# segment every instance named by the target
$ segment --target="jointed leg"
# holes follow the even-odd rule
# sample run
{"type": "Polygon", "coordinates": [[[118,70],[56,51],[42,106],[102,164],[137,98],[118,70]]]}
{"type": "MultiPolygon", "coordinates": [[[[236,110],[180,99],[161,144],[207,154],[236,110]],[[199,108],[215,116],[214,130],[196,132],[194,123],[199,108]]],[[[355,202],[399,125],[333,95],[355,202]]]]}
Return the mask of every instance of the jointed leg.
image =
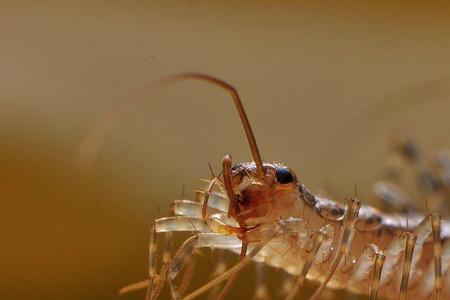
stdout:
{"type": "MultiPolygon", "coordinates": [[[[223,300],[227,293],[228,293],[232,286],[235,282],[239,273],[233,273],[228,279],[225,285],[221,291],[216,299],[217,300],[223,300]]],[[[245,258],[247,251],[247,246],[248,244],[246,242],[242,241],[241,253],[240,254],[239,261],[243,260],[245,258]]]]}
{"type": "Polygon", "coordinates": [[[166,280],[167,273],[169,270],[170,259],[171,237],[173,231],[208,231],[207,225],[202,221],[196,218],[180,216],[162,218],[155,220],[151,227],[150,235],[149,254],[149,278],[147,287],[146,300],[152,300],[157,298],[166,280]],[[159,233],[165,233],[165,244],[163,254],[163,259],[161,269],[159,274],[157,274],[156,266],[157,264],[156,260],[157,254],[157,241],[156,234],[159,233]]]}
{"type": "Polygon", "coordinates": [[[438,214],[433,214],[430,216],[431,220],[433,239],[433,251],[434,257],[435,279],[435,299],[439,300],[442,292],[442,259],[441,261],[442,255],[442,245],[440,231],[441,233],[441,216],[438,214]]]}
{"type": "Polygon", "coordinates": [[[278,234],[282,234],[286,232],[286,231],[282,229],[278,223],[272,226],[268,231],[265,236],[259,244],[255,245],[248,255],[241,260],[234,266],[227,271],[223,273],[200,288],[186,296],[181,300],[190,300],[195,298],[202,294],[223,281],[228,279],[232,275],[240,271],[252,261],[252,260],[265,245],[278,234]]]}
{"type": "Polygon", "coordinates": [[[312,248],[307,256],[303,266],[300,274],[297,278],[294,286],[290,292],[286,297],[285,300],[293,300],[301,286],[303,286],[304,281],[306,278],[307,274],[318,253],[318,251],[321,245],[325,238],[325,234],[319,231],[315,234],[312,248]]]}
{"type": "Polygon", "coordinates": [[[154,222],[151,227],[150,233],[149,252],[149,277],[146,295],[146,300],[150,300],[152,297],[154,282],[155,281],[157,272],[156,271],[156,255],[157,250],[156,231],[156,226],[154,222]]]}
{"type": "Polygon", "coordinates": [[[167,275],[166,275],[169,267],[170,261],[170,253],[172,242],[172,232],[166,232],[164,239],[164,244],[162,256],[162,265],[159,274],[153,276],[152,283],[151,292],[147,291],[146,300],[148,296],[148,299],[152,300],[157,298],[160,293],[166,279],[167,275]]]}
{"type": "Polygon", "coordinates": [[[409,232],[405,232],[406,240],[404,260],[402,272],[402,276],[400,289],[399,300],[405,300],[406,298],[406,293],[408,285],[410,275],[412,256],[413,258],[414,249],[416,242],[417,236],[409,232]]]}
{"type": "Polygon", "coordinates": [[[372,282],[370,290],[370,300],[376,300],[377,298],[378,292],[380,285],[380,280],[383,267],[385,261],[385,257],[383,253],[379,252],[381,253],[377,253],[375,257],[375,261],[373,267],[373,271],[372,282]]]}
{"type": "Polygon", "coordinates": [[[333,259],[331,266],[326,277],[321,284],[314,294],[311,296],[310,300],[315,300],[319,299],[320,295],[323,291],[335,272],[339,265],[343,256],[346,254],[350,246],[352,235],[354,231],[361,204],[358,200],[354,199],[350,199],[348,204],[348,208],[345,214],[341,236],[337,249],[336,255],[333,259]]]}

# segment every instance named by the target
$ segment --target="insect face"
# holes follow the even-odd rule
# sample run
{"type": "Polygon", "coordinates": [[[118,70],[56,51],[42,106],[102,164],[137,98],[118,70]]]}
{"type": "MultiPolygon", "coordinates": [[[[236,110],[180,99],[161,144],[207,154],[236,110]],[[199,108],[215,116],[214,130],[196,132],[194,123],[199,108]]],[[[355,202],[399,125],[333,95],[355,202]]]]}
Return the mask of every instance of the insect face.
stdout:
{"type": "Polygon", "coordinates": [[[232,171],[232,184],[238,206],[238,212],[235,217],[241,223],[252,226],[270,223],[286,216],[292,215],[292,211],[298,207],[298,181],[294,172],[285,166],[278,164],[263,164],[265,176],[259,177],[255,163],[243,163],[235,166],[232,171]]]}

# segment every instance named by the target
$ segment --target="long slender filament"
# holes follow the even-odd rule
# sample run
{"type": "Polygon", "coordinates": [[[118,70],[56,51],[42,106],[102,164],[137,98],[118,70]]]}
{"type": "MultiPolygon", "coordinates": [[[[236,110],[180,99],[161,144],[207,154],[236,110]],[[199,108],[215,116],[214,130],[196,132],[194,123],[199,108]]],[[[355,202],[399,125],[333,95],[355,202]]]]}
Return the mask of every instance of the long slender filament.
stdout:
{"type": "Polygon", "coordinates": [[[89,166],[95,158],[104,140],[108,133],[112,128],[117,119],[131,109],[135,103],[142,99],[146,95],[162,87],[178,81],[193,79],[206,81],[222,88],[230,94],[240,117],[258,173],[258,177],[264,177],[265,173],[263,167],[262,161],[253,132],[239,95],[236,89],[231,85],[224,81],[209,75],[200,73],[189,72],[177,74],[163,78],[146,86],[138,93],[130,97],[125,99],[114,108],[105,114],[105,115],[88,133],[81,143],[77,154],[79,163],[84,167],[89,166]]]}

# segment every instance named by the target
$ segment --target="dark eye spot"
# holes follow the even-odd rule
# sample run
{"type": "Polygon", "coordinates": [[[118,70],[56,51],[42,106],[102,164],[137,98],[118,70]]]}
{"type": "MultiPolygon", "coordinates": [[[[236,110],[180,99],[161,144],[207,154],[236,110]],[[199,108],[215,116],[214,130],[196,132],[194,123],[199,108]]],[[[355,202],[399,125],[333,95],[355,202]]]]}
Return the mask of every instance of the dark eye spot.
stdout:
{"type": "Polygon", "coordinates": [[[276,168],[276,173],[277,181],[282,184],[284,184],[291,183],[293,180],[293,176],[291,172],[286,168],[276,168]]]}

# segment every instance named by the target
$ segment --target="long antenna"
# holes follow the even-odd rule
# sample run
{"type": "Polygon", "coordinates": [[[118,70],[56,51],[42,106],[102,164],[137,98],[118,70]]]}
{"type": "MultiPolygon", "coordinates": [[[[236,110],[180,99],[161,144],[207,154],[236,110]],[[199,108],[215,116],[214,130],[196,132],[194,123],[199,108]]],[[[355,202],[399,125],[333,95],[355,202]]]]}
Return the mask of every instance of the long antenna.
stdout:
{"type": "Polygon", "coordinates": [[[82,141],[78,150],[78,159],[83,166],[89,166],[92,162],[97,154],[106,136],[113,126],[116,120],[130,109],[134,103],[141,99],[146,94],[169,84],[179,81],[191,79],[206,81],[222,88],[230,94],[240,117],[258,173],[258,177],[264,177],[265,173],[263,167],[262,161],[252,129],[238,93],[236,89],[228,83],[222,80],[212,76],[200,73],[189,72],[172,75],[151,83],[145,87],[138,93],[128,98],[121,102],[113,109],[106,113],[104,117],[93,127],[82,141]]]}

